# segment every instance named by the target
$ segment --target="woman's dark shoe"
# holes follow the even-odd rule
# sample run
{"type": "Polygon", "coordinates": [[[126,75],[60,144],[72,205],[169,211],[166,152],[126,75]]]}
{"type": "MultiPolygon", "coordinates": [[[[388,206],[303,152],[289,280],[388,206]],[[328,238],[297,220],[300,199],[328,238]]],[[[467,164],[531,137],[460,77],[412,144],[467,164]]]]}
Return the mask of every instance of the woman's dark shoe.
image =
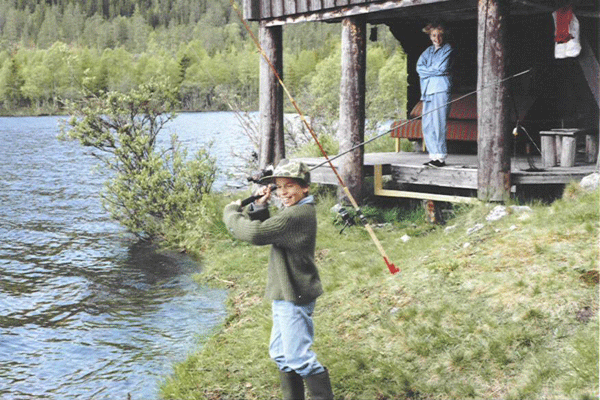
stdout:
{"type": "Polygon", "coordinates": [[[439,160],[430,160],[430,161],[424,164],[426,166],[438,168],[447,166],[445,165],[447,164],[443,161],[439,160]]]}

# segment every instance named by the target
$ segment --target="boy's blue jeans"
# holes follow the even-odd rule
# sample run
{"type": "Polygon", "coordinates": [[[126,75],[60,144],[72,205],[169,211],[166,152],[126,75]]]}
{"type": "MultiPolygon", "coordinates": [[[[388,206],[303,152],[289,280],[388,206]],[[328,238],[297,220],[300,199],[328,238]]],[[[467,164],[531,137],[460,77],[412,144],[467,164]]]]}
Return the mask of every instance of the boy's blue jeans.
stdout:
{"type": "Polygon", "coordinates": [[[324,368],[317,360],[316,354],[310,349],[314,338],[314,327],[312,316],[315,306],[315,301],[307,304],[299,305],[284,300],[276,300],[272,302],[273,325],[271,335],[269,353],[281,371],[290,372],[294,371],[303,378],[324,372],[324,368]]]}

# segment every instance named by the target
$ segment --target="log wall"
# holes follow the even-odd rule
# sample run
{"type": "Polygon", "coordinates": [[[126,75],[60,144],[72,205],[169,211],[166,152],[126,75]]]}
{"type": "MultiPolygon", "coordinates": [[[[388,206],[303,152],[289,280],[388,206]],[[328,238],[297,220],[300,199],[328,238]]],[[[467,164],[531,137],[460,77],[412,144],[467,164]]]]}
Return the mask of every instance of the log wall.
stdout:
{"type": "Polygon", "coordinates": [[[380,0],[376,1],[370,0],[243,0],[244,16],[246,20],[264,20],[282,18],[312,13],[317,14],[323,14],[323,19],[338,18],[343,17],[346,12],[350,9],[357,9],[360,11],[350,12],[351,15],[362,14],[372,12],[378,12],[411,6],[447,2],[456,0],[380,0]]]}

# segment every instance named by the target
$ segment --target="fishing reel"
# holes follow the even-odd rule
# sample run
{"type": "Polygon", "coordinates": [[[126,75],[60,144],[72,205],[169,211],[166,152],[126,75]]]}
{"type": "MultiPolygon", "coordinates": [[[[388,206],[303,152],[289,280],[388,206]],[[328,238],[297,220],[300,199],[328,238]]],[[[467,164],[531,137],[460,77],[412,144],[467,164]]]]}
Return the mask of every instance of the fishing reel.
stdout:
{"type": "MultiPolygon", "coordinates": [[[[260,180],[273,175],[273,166],[269,166],[257,172],[246,178],[250,182],[255,183],[261,185],[260,180]]],[[[244,207],[249,204],[263,196],[260,195],[253,195],[241,201],[241,206],[244,207]]],[[[277,190],[277,186],[274,184],[270,184],[271,191],[277,190]]]]}
{"type": "Polygon", "coordinates": [[[340,218],[344,224],[344,225],[340,231],[341,235],[345,229],[349,226],[352,226],[356,224],[354,217],[342,206],[339,203],[332,207],[332,212],[336,213],[340,218]]]}
{"type": "Polygon", "coordinates": [[[265,168],[252,174],[251,176],[247,177],[247,181],[255,183],[260,184],[260,180],[267,177],[272,176],[274,171],[273,166],[269,166],[265,168]]]}

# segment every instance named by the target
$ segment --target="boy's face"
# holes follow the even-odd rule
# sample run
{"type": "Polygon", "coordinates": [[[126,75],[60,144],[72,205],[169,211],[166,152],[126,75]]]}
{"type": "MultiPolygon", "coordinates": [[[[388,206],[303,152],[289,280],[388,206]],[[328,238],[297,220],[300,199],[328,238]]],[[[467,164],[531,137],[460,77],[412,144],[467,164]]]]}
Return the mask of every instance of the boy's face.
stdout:
{"type": "Polygon", "coordinates": [[[304,187],[299,184],[296,180],[289,178],[275,178],[275,183],[277,186],[277,194],[286,208],[294,205],[308,195],[309,191],[309,187],[304,187]]]}

